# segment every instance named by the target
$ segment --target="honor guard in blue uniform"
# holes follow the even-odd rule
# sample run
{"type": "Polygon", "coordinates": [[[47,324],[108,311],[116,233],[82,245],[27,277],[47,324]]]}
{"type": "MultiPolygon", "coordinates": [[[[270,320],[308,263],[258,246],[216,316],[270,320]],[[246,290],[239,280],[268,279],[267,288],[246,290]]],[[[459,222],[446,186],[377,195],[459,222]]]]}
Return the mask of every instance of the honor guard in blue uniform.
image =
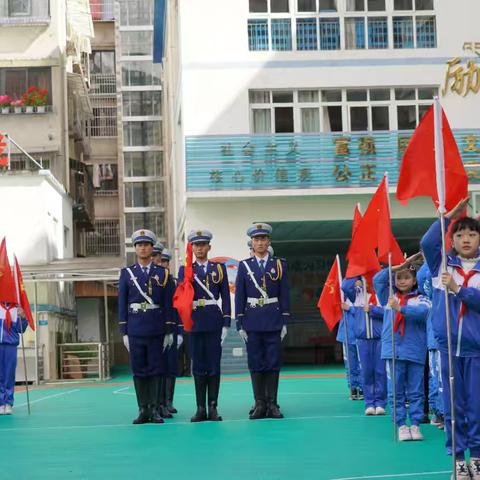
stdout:
{"type": "Polygon", "coordinates": [[[289,315],[289,291],[286,264],[285,260],[270,256],[268,252],[272,227],[264,223],[257,223],[248,228],[247,235],[251,236],[254,256],[240,262],[237,274],[235,296],[235,307],[238,331],[247,346],[248,364],[251,374],[255,403],[254,411],[250,415],[250,419],[271,418],[284,418],[276,402],[281,361],[281,342],[288,331],[286,325],[289,315]]]}
{"type": "MultiPolygon", "coordinates": [[[[220,365],[223,341],[225,340],[231,321],[231,303],[227,272],[225,264],[208,261],[208,255],[212,234],[207,230],[194,230],[188,236],[188,241],[192,244],[192,248],[195,259],[193,266],[194,280],[193,278],[194,296],[192,317],[193,326],[190,336],[190,341],[192,357],[192,368],[195,384],[197,411],[190,421],[197,422],[208,420],[219,421],[223,419],[218,415],[217,408],[220,380],[220,365]],[[207,392],[208,390],[208,416],[206,411],[207,392]],[[221,307],[218,303],[221,298],[221,307]]],[[[179,269],[179,282],[184,279],[184,266],[179,269]]]]}
{"type": "MultiPolygon", "coordinates": [[[[158,403],[161,414],[163,418],[172,418],[172,414],[178,413],[177,409],[173,406],[173,401],[176,378],[178,373],[178,354],[177,349],[183,344],[183,325],[177,312],[175,311],[175,316],[176,324],[173,331],[174,337],[172,346],[164,351],[165,375],[162,382],[162,386],[158,403]]],[[[172,257],[160,242],[154,246],[152,258],[155,264],[169,270],[169,257],[172,257]]],[[[170,274],[169,276],[170,288],[174,291],[177,285],[176,279],[170,274]]]]}
{"type": "Polygon", "coordinates": [[[145,229],[133,232],[132,239],[138,262],[121,270],[119,282],[118,302],[119,308],[119,325],[126,348],[130,353],[130,357],[134,383],[140,415],[132,422],[135,424],[150,423],[163,423],[158,402],[162,376],[166,373],[161,352],[173,343],[174,312],[172,304],[173,290],[169,281],[169,271],[154,264],[151,259],[156,238],[153,232],[145,229]]]}

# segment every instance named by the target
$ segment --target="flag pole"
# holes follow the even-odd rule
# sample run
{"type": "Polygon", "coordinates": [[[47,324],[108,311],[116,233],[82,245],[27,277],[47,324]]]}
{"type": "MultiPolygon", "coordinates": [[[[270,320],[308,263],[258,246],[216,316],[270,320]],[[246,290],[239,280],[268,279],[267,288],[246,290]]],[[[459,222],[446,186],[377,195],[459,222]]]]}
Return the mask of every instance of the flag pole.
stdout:
{"type": "MultiPolygon", "coordinates": [[[[352,386],[351,367],[349,351],[349,344],[347,324],[347,317],[342,307],[342,316],[344,331],[344,346],[346,357],[347,363],[347,367],[348,381],[350,389],[351,394],[352,386]]],[[[345,301],[343,292],[341,288],[342,280],[341,268],[339,256],[337,253],[336,257],[338,276],[340,288],[340,293],[341,301],[342,305],[345,301]]]]}
{"type": "MultiPolygon", "coordinates": [[[[29,392],[28,381],[26,361],[25,348],[22,321],[18,314],[18,309],[17,312],[17,322],[20,322],[20,332],[19,332],[21,340],[21,345],[23,361],[24,368],[25,386],[26,391],[27,405],[28,415],[32,414],[31,413],[30,401],[29,392]]],[[[20,296],[18,280],[17,266],[18,262],[15,256],[14,275],[16,292],[18,305],[17,308],[20,307],[20,296]]]]}
{"type": "MultiPolygon", "coordinates": [[[[396,376],[395,343],[394,320],[394,310],[390,308],[391,330],[392,358],[391,369],[392,399],[393,421],[394,427],[393,431],[394,435],[394,441],[397,442],[397,410],[396,387],[396,376]]],[[[388,255],[389,292],[389,298],[393,297],[392,268],[392,253],[390,248],[388,255]]],[[[388,176],[388,172],[385,172],[384,176],[386,184],[386,192],[389,211],[389,217],[390,215],[390,204],[388,186],[389,188],[388,176]]]]}
{"type": "MultiPolygon", "coordinates": [[[[444,164],[443,129],[442,109],[438,97],[434,97],[434,135],[435,157],[437,191],[439,202],[438,210],[440,214],[442,245],[442,273],[447,272],[447,263],[445,231],[445,187],[444,164]]],[[[447,335],[448,359],[448,363],[450,394],[451,428],[452,445],[453,479],[457,480],[456,469],[456,436],[455,432],[456,426],[455,403],[454,378],[450,312],[449,303],[449,294],[448,287],[445,286],[444,290],[445,312],[447,335]]]]}

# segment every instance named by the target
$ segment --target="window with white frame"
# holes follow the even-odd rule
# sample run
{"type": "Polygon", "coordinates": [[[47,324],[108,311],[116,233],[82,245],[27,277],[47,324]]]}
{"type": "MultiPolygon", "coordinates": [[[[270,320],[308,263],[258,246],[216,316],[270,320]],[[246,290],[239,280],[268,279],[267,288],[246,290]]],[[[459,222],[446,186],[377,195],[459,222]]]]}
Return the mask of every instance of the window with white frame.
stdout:
{"type": "Polygon", "coordinates": [[[307,133],[354,131],[373,131],[406,130],[414,129],[432,103],[433,96],[438,94],[438,87],[380,87],[374,88],[287,90],[272,91],[268,90],[253,90],[249,91],[251,132],[255,134],[284,133],[296,132],[307,133]]]}
{"type": "Polygon", "coordinates": [[[162,181],[151,181],[147,182],[137,181],[131,181],[127,182],[124,182],[125,196],[125,207],[129,208],[136,207],[163,207],[164,190],[162,181]]]}
{"type": "Polygon", "coordinates": [[[248,39],[248,47],[250,51],[290,51],[355,49],[422,48],[436,48],[436,21],[433,0],[345,0],[341,2],[334,0],[249,0],[248,39]],[[393,46],[389,41],[390,30],[393,37],[393,46]]]}
{"type": "Polygon", "coordinates": [[[163,151],[141,151],[139,152],[124,152],[124,177],[163,177],[163,151]]]}
{"type": "Polygon", "coordinates": [[[162,126],[160,121],[128,121],[123,123],[124,141],[124,146],[162,146],[162,126]]]}
{"type": "Polygon", "coordinates": [[[14,99],[21,99],[23,94],[27,91],[29,87],[34,86],[48,91],[47,100],[47,105],[52,105],[52,92],[51,69],[50,67],[34,67],[32,68],[0,68],[0,92],[13,98],[14,99]]]}
{"type": "Polygon", "coordinates": [[[165,214],[162,212],[137,212],[133,213],[125,213],[125,234],[127,238],[130,238],[134,231],[141,229],[148,229],[152,231],[160,238],[165,236],[165,214]]]}

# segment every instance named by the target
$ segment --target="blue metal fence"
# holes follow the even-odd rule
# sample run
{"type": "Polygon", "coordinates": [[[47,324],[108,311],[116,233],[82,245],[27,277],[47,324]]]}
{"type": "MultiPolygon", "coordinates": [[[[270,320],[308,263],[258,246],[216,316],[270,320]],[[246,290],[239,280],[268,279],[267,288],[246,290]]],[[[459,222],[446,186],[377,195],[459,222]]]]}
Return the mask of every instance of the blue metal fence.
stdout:
{"type": "MultiPolygon", "coordinates": [[[[397,182],[402,155],[411,136],[412,131],[383,132],[304,134],[248,135],[222,136],[194,136],[186,138],[186,186],[188,191],[295,189],[350,187],[371,187],[377,185],[385,171],[389,172],[390,182],[397,182]]],[[[480,164],[480,129],[474,130],[455,130],[454,135],[465,164],[480,164]]],[[[467,168],[471,183],[480,183],[480,168],[467,168]]]]}
{"type": "Polygon", "coordinates": [[[272,48],[271,50],[282,51],[292,50],[292,42],[291,19],[272,19],[271,22],[272,48]]]}
{"type": "Polygon", "coordinates": [[[268,20],[264,19],[252,19],[248,21],[248,35],[249,51],[261,51],[268,50],[269,48],[268,20]]]}
{"type": "Polygon", "coordinates": [[[414,48],[413,17],[393,17],[393,36],[394,48],[400,49],[407,48],[414,48]]]}
{"type": "Polygon", "coordinates": [[[435,17],[430,17],[426,16],[424,17],[417,17],[417,32],[416,36],[417,44],[417,48],[436,48],[436,24],[435,17]]]}
{"type": "Polygon", "coordinates": [[[368,19],[368,45],[369,49],[384,49],[388,48],[388,35],[387,18],[383,17],[373,17],[368,19]]]}
{"type": "Polygon", "coordinates": [[[317,18],[302,18],[297,20],[296,36],[297,38],[297,50],[317,50],[318,46],[317,35],[317,18]]]}

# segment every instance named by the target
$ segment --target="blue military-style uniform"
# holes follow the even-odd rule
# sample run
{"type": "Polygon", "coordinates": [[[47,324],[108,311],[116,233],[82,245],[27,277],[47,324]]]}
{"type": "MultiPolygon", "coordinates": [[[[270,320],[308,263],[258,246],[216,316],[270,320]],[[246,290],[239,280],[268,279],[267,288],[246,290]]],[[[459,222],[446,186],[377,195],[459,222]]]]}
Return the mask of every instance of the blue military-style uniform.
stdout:
{"type": "MultiPolygon", "coordinates": [[[[239,262],[237,274],[235,296],[235,309],[238,328],[246,342],[249,369],[251,373],[256,406],[250,418],[254,419],[263,417],[267,414],[275,418],[282,417],[275,400],[277,396],[279,373],[281,365],[281,347],[282,331],[286,333],[286,324],[290,314],[289,289],[287,275],[287,268],[285,260],[268,255],[263,260],[254,256],[239,262]]],[[[249,228],[247,233],[250,237],[261,236],[270,236],[272,229],[270,225],[263,223],[258,223],[249,228]]]]}
{"type": "MultiPolygon", "coordinates": [[[[192,359],[192,371],[195,382],[197,402],[197,412],[192,421],[201,421],[206,419],[206,393],[208,389],[208,420],[221,420],[216,411],[220,381],[220,366],[222,351],[222,332],[226,332],[231,322],[231,302],[227,271],[224,264],[215,262],[207,261],[203,266],[194,261],[193,266],[194,277],[193,281],[194,295],[192,315],[193,327],[190,333],[190,343],[192,359]],[[221,307],[218,303],[221,299],[221,307]]],[[[189,243],[209,243],[213,235],[207,230],[190,231],[188,238],[189,243]]],[[[179,282],[183,281],[184,275],[184,267],[180,267],[178,278],[179,282]]]]}
{"type": "MultiPolygon", "coordinates": [[[[173,291],[168,270],[151,262],[146,268],[137,263],[122,269],[120,275],[118,297],[119,325],[121,333],[128,338],[128,345],[137,399],[141,413],[134,423],[145,423],[152,420],[156,423],[162,423],[158,408],[158,392],[161,387],[161,376],[165,374],[165,366],[162,360],[162,353],[166,339],[166,335],[171,335],[175,323],[172,303],[173,291]]],[[[150,230],[139,230],[132,235],[132,243],[148,242],[154,245],[156,241],[155,235],[150,230]]]]}

